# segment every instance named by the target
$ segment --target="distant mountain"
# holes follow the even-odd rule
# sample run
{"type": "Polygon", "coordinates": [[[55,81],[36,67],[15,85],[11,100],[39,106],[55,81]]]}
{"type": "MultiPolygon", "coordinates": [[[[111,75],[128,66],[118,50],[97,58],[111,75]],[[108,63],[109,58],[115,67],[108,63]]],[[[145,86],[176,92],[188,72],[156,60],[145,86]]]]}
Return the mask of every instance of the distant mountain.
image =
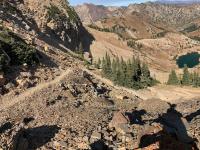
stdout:
{"type": "Polygon", "coordinates": [[[81,19],[84,24],[90,24],[101,19],[109,17],[114,15],[115,14],[119,14],[121,9],[125,9],[121,7],[114,7],[112,6],[108,7],[101,5],[97,5],[85,3],[86,4],[80,5],[75,6],[75,9],[81,19]]]}
{"type": "Polygon", "coordinates": [[[160,3],[169,4],[193,4],[200,3],[200,0],[160,0],[156,1],[156,3],[160,3]]]}

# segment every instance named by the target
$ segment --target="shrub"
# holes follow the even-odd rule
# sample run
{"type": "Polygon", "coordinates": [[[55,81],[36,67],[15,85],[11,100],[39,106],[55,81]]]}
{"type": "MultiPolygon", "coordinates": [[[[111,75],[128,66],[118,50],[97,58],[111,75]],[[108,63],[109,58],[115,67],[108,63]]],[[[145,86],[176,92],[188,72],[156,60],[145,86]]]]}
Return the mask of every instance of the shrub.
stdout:
{"type": "Polygon", "coordinates": [[[10,64],[13,65],[20,65],[25,63],[29,65],[32,65],[39,62],[38,61],[37,53],[36,49],[25,43],[25,41],[16,35],[9,31],[6,31],[2,29],[0,32],[0,66],[3,66],[0,68],[5,68],[7,62],[6,62],[8,58],[7,57],[3,52],[2,49],[10,58],[10,64]]]}

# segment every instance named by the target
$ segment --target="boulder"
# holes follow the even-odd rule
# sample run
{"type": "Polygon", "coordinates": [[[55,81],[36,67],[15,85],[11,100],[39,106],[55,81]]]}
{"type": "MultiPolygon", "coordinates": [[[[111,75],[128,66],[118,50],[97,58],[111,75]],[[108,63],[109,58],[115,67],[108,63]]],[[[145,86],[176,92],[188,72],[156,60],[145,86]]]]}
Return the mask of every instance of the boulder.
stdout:
{"type": "Polygon", "coordinates": [[[101,133],[94,131],[91,136],[90,139],[91,144],[92,143],[101,139],[102,135],[101,137],[101,133]]]}
{"type": "Polygon", "coordinates": [[[6,80],[2,72],[0,72],[0,86],[3,86],[5,84],[6,80]]]}
{"type": "Polygon", "coordinates": [[[116,132],[119,134],[123,134],[123,135],[130,132],[129,126],[129,122],[128,120],[122,112],[115,112],[111,121],[109,124],[109,128],[115,128],[116,132]]]}
{"type": "Polygon", "coordinates": [[[5,88],[9,90],[10,89],[14,88],[16,86],[11,82],[10,82],[6,84],[5,87],[5,88]]]}
{"type": "Polygon", "coordinates": [[[109,124],[110,129],[111,128],[116,126],[120,124],[128,124],[129,123],[128,120],[123,113],[119,111],[120,112],[115,112],[111,121],[109,124]]]}
{"type": "Polygon", "coordinates": [[[130,130],[128,124],[119,124],[115,126],[115,129],[118,134],[126,135],[124,134],[129,133],[130,133],[130,130]]]}

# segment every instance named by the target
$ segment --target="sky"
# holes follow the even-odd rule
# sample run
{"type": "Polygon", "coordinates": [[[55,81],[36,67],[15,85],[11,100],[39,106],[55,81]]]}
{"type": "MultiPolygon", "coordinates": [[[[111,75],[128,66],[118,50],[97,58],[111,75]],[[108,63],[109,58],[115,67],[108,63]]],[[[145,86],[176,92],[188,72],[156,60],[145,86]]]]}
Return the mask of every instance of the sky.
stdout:
{"type": "Polygon", "coordinates": [[[78,5],[85,3],[92,3],[97,5],[101,5],[114,6],[126,6],[132,3],[140,3],[145,2],[150,0],[69,0],[69,1],[71,5],[75,5],[80,4],[78,5]]]}

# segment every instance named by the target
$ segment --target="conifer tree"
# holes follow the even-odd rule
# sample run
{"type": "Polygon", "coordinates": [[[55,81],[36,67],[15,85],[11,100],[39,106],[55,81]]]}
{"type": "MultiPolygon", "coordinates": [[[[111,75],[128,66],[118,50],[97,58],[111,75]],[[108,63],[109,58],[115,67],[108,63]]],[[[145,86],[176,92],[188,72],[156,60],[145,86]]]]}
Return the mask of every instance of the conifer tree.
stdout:
{"type": "Polygon", "coordinates": [[[105,73],[106,77],[109,77],[107,78],[111,77],[112,73],[111,68],[111,62],[110,57],[106,52],[105,63],[105,73]]]}
{"type": "Polygon", "coordinates": [[[142,71],[142,75],[147,78],[150,77],[150,71],[146,63],[143,63],[141,70],[142,71]]]}
{"type": "Polygon", "coordinates": [[[97,64],[99,70],[101,67],[101,59],[99,58],[97,64]]]}
{"type": "Polygon", "coordinates": [[[126,84],[126,74],[127,68],[126,63],[123,59],[122,57],[121,60],[120,65],[120,69],[121,73],[120,72],[121,75],[119,80],[120,80],[121,85],[126,86],[127,82],[126,84]]]}
{"type": "Polygon", "coordinates": [[[112,77],[111,77],[113,82],[115,83],[118,79],[117,78],[117,63],[115,59],[113,59],[112,64],[112,77]]]}
{"type": "Polygon", "coordinates": [[[104,57],[103,56],[102,63],[102,69],[104,76],[106,73],[106,61],[104,57]]]}
{"type": "Polygon", "coordinates": [[[196,72],[195,71],[192,75],[192,85],[195,87],[199,87],[200,85],[200,78],[198,73],[196,72]]]}
{"type": "Polygon", "coordinates": [[[126,79],[127,87],[131,88],[132,87],[133,79],[134,71],[132,63],[129,59],[127,65],[127,74],[126,79]]]}
{"type": "Polygon", "coordinates": [[[155,84],[154,79],[150,76],[150,72],[148,67],[147,64],[145,64],[141,65],[141,62],[139,58],[136,59],[133,57],[132,61],[128,60],[127,62],[123,60],[123,58],[122,57],[120,61],[119,58],[114,59],[111,61],[109,56],[107,53],[104,59],[103,57],[102,64],[102,69],[103,73],[107,78],[111,79],[114,83],[115,84],[131,88],[135,89],[139,89],[144,88],[148,86],[151,86],[155,84]]]}
{"type": "Polygon", "coordinates": [[[148,64],[143,63],[142,67],[141,68],[142,75],[141,78],[141,86],[145,87],[150,86],[153,84],[152,81],[152,79],[150,75],[150,71],[147,65],[148,64]]]}
{"type": "Polygon", "coordinates": [[[186,85],[186,86],[191,84],[190,77],[190,73],[189,73],[187,65],[184,66],[182,81],[182,85],[186,85]]]}
{"type": "Polygon", "coordinates": [[[175,70],[172,70],[169,76],[169,78],[167,84],[170,85],[178,85],[179,83],[178,77],[177,76],[175,70]]]}

